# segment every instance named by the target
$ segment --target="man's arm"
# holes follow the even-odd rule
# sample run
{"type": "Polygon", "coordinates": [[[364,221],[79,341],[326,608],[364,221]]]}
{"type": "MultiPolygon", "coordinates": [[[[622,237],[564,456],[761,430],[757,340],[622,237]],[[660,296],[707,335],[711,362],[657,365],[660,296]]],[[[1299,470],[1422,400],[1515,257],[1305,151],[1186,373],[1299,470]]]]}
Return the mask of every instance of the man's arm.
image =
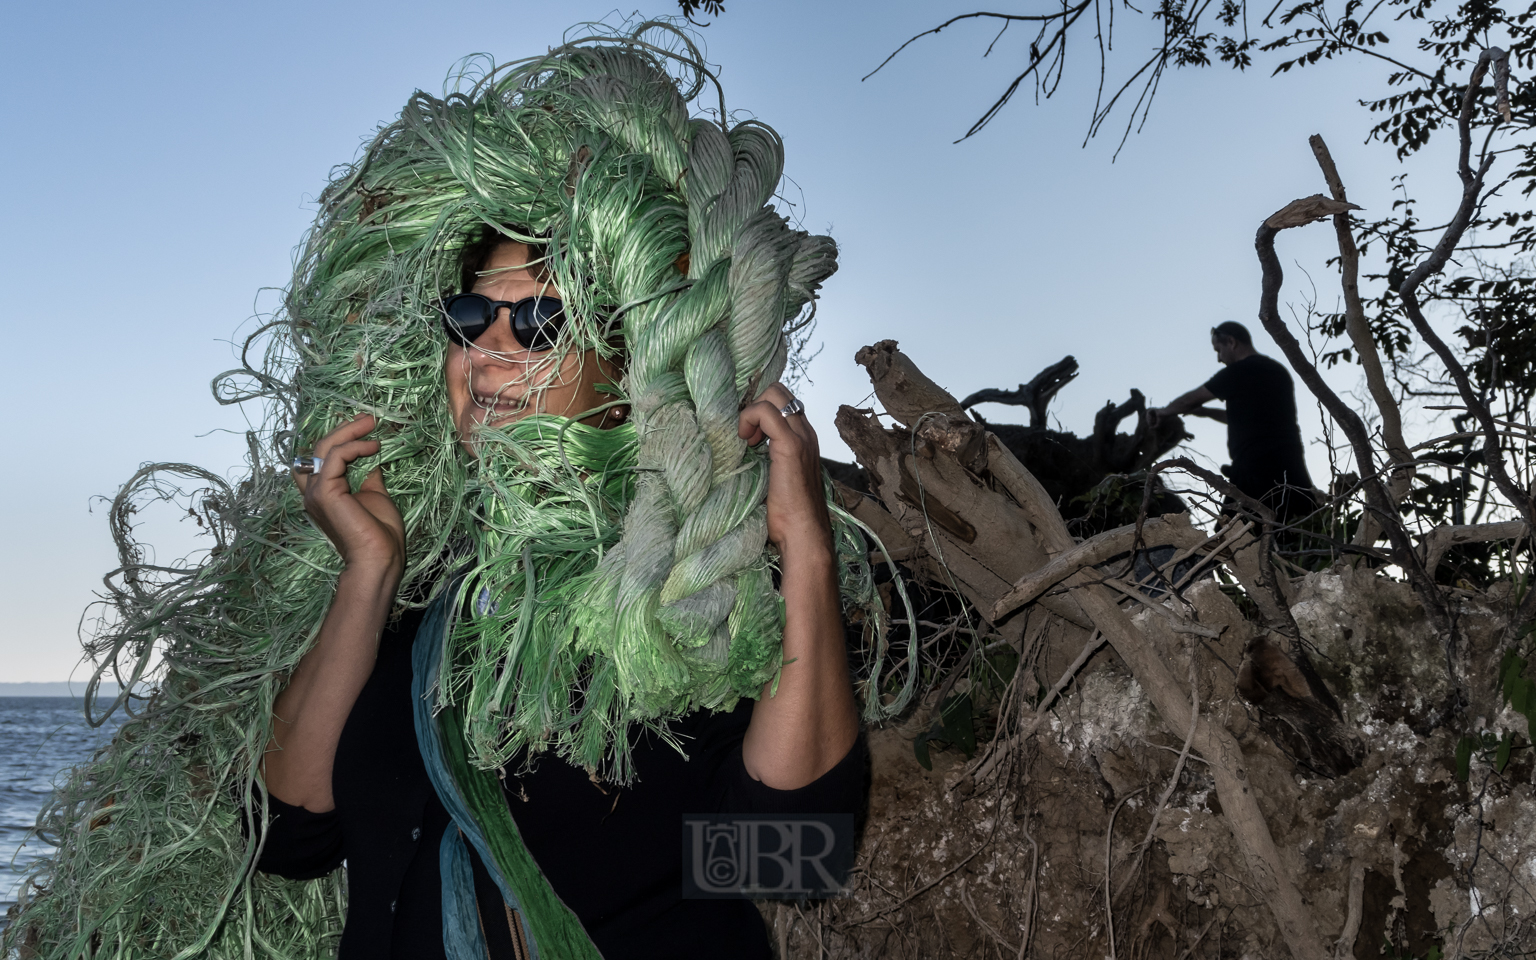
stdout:
{"type": "Polygon", "coordinates": [[[1225,411],[1203,407],[1205,403],[1218,399],[1206,386],[1203,385],[1180,396],[1166,406],[1147,410],[1150,425],[1156,427],[1162,417],[1192,414],[1208,417],[1226,423],[1225,411]]]}

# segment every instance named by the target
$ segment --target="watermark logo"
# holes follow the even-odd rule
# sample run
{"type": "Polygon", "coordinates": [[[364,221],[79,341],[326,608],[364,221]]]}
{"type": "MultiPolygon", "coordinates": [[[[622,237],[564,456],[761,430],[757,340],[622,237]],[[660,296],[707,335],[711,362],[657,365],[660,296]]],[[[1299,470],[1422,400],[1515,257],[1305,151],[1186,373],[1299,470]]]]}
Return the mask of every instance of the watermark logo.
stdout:
{"type": "Polygon", "coordinates": [[[683,894],[684,899],[747,898],[797,899],[839,896],[847,893],[844,884],[854,859],[854,819],[852,814],[755,816],[733,815],[685,815],[683,826],[683,894]]]}

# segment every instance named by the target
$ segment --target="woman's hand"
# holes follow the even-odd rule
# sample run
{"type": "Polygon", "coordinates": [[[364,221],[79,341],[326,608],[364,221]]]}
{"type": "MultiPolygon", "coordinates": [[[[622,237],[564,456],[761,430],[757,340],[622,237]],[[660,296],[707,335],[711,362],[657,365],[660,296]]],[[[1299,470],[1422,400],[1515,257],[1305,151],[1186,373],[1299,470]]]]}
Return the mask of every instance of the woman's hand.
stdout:
{"type": "Polygon", "coordinates": [[[336,746],[352,707],[374,668],[379,640],[393,603],[405,562],[404,531],[401,515],[387,494],[380,469],[371,470],[357,494],[351,492],[346,476],[347,467],[360,457],[378,452],[379,443],[364,438],[377,424],[376,417],[362,415],[331,432],[315,445],[314,455],[324,460],[315,474],[294,473],[307,512],[341,553],[345,566],[313,648],[304,655],[274,704],[272,738],[264,765],[265,784],[276,798],[318,813],[333,809],[332,774],[336,746]]]}
{"type": "Polygon", "coordinates": [[[826,503],[817,436],[805,415],[799,413],[786,417],[780,412],[794,397],[781,383],[775,383],[740,413],[739,436],[755,446],[766,438],[769,442],[770,468],[767,507],[768,536],[783,556],[802,555],[832,557],[831,525],[826,503]]]}
{"type": "Polygon", "coordinates": [[[348,466],[359,458],[379,452],[380,443],[363,438],[377,426],[377,418],[364,414],[332,431],[314,445],[314,455],[323,459],[321,469],[313,474],[295,472],[294,478],[303,496],[305,510],[336,547],[347,568],[364,567],[398,574],[403,568],[405,558],[404,527],[400,513],[388,495],[379,468],[370,472],[355,495],[350,489],[346,475],[348,466]]]}
{"type": "Polygon", "coordinates": [[[807,786],[846,757],[858,734],[858,719],[847,669],[836,568],[817,437],[803,413],[785,417],[780,410],[794,398],[782,384],[774,384],[740,414],[739,435],[754,445],[769,440],[768,536],[780,551],[781,591],[785,604],[782,666],[777,679],[764,686],[743,742],[743,762],[749,774],[771,788],[787,790],[807,786]]]}

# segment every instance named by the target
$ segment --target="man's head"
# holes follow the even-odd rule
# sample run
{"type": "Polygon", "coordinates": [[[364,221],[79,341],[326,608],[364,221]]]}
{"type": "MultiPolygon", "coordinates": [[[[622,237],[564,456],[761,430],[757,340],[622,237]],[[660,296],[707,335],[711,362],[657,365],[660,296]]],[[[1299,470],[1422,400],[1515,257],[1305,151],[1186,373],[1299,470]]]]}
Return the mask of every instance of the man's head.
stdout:
{"type": "Polygon", "coordinates": [[[1256,352],[1253,347],[1250,333],[1243,324],[1233,321],[1226,321],[1211,329],[1211,344],[1216,353],[1218,361],[1224,364],[1231,364],[1252,355],[1256,352]]]}

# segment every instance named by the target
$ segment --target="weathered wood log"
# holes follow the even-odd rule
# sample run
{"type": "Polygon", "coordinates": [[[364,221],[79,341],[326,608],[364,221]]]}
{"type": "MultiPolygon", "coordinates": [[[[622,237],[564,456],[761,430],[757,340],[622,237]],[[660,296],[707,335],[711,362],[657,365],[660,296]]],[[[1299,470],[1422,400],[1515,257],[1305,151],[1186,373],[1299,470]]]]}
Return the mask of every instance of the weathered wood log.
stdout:
{"type": "MultiPolygon", "coordinates": [[[[936,584],[953,585],[984,616],[1024,573],[1043,567],[1049,559],[1036,545],[1023,514],[1000,493],[977,484],[955,454],[948,455],[929,440],[901,428],[888,431],[870,414],[844,405],[835,417],[839,432],[864,467],[873,491],[884,507],[866,498],[844,507],[875,530],[888,548],[900,551],[907,565],[936,584]]],[[[1070,598],[1052,598],[1046,608],[1083,627],[1088,620],[1070,598]]],[[[1023,617],[992,621],[1002,635],[1015,640],[1023,628],[1023,617]]],[[[946,444],[949,450],[966,452],[968,440],[946,444]]],[[[974,434],[984,442],[984,430],[974,434]]]]}
{"type": "Polygon", "coordinates": [[[1511,540],[1530,535],[1524,520],[1516,520],[1497,523],[1470,525],[1446,525],[1435,528],[1422,538],[1420,546],[1427,575],[1432,578],[1448,550],[1454,545],[1499,540],[1511,540]]]}
{"type": "Polygon", "coordinates": [[[888,385],[884,393],[877,392],[886,413],[923,439],[952,455],[967,469],[984,464],[984,429],[970,418],[955,399],[923,374],[897,347],[896,341],[886,340],[863,348],[856,354],[855,361],[866,368],[872,380],[888,385]]]}
{"type": "Polygon", "coordinates": [[[1208,538],[1191,526],[1187,514],[1174,514],[1148,520],[1139,532],[1134,523],[1097,535],[1058,555],[1043,567],[1021,578],[1008,593],[1001,598],[992,610],[993,620],[1000,619],[1036,599],[1047,590],[1084,568],[1095,566],[1144,544],[1171,545],[1187,548],[1197,546],[1208,538]]]}
{"type": "MultiPolygon", "coordinates": [[[[1102,496],[1091,501],[1084,497],[1112,475],[1139,473],[1190,436],[1179,417],[1165,417],[1153,428],[1145,417],[1146,403],[1141,393],[1133,388],[1126,403],[1110,402],[1096,414],[1092,433],[1084,437],[1046,428],[1045,410],[1053,395],[1077,375],[1076,359],[1069,357],[1047,368],[1016,390],[985,389],[969,395],[959,406],[966,411],[975,404],[990,402],[1026,407],[1031,411],[1029,426],[989,422],[974,412],[966,418],[996,435],[1040,479],[1065,517],[1078,522],[1079,534],[1096,533],[1133,520],[1141,503],[1139,479],[1128,480],[1129,497],[1102,496]],[[1134,416],[1129,433],[1119,432],[1120,423],[1134,416]]],[[[912,409],[922,411],[909,419],[899,410],[889,412],[914,431],[921,414],[955,417],[946,394],[914,368],[892,373],[892,377],[921,377],[920,388],[901,392],[934,400],[930,411],[917,402],[912,409]]],[[[1186,506],[1154,480],[1156,489],[1147,513],[1152,516],[1181,512],[1186,506]]],[[[828,472],[854,489],[869,490],[857,466],[827,461],[828,472]]],[[[878,344],[870,347],[862,362],[885,371],[895,360],[878,344]]]]}
{"type": "Polygon", "coordinates": [[[1062,360],[1045,368],[1027,383],[1020,384],[1017,390],[1011,391],[989,388],[973,393],[961,401],[961,406],[967,410],[980,403],[988,402],[1027,407],[1031,415],[1029,427],[1043,429],[1046,424],[1046,413],[1050,400],[1065,386],[1078,376],[1078,362],[1070,354],[1062,360]]]}

